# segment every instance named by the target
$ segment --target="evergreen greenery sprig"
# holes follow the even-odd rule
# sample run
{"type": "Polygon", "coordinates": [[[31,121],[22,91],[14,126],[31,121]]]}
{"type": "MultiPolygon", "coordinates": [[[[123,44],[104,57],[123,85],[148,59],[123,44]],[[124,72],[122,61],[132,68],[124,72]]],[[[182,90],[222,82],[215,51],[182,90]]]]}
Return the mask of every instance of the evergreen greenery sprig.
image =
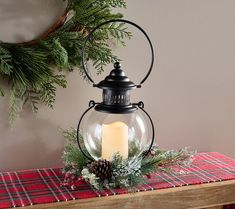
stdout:
{"type": "MultiPolygon", "coordinates": [[[[146,157],[136,155],[133,153],[129,153],[129,159],[123,159],[118,153],[114,155],[111,161],[102,160],[90,162],[84,157],[80,149],[78,148],[76,140],[76,130],[74,129],[63,131],[64,136],[67,140],[64,151],[63,156],[65,166],[64,171],[66,177],[64,183],[65,186],[69,186],[73,189],[77,188],[76,187],[76,182],[82,179],[93,185],[96,189],[101,190],[105,188],[126,188],[133,192],[136,185],[146,182],[146,175],[150,174],[155,171],[170,172],[175,172],[172,167],[179,165],[189,166],[191,163],[195,152],[190,151],[187,147],[179,150],[162,150],[157,147],[154,147],[149,155],[145,156],[146,157]],[[101,178],[101,176],[108,176],[109,172],[112,175],[108,178],[101,178]],[[93,164],[96,166],[92,168],[93,164]]],[[[130,146],[133,148],[128,150],[136,150],[137,146],[133,143],[130,146]]]]}
{"type": "MultiPolygon", "coordinates": [[[[11,88],[10,96],[9,115],[10,122],[13,122],[18,115],[25,103],[29,103],[31,105],[33,112],[37,112],[38,108],[38,104],[42,102],[52,109],[55,101],[56,91],[58,86],[65,88],[67,83],[65,75],[75,69],[79,69],[82,76],[85,76],[81,66],[81,49],[85,38],[94,27],[103,22],[108,20],[122,18],[122,13],[113,13],[112,8],[125,8],[127,3],[123,0],[68,0],[68,5],[67,10],[70,15],[63,25],[43,39],[37,40],[35,44],[21,45],[23,44],[0,43],[0,76],[8,81],[11,88]]],[[[124,45],[124,38],[131,38],[131,33],[127,29],[125,25],[121,23],[110,23],[96,32],[87,47],[86,58],[92,62],[95,68],[96,73],[102,73],[105,65],[119,60],[113,53],[107,41],[110,38],[115,40],[122,45],[124,45]]],[[[0,84],[0,96],[4,96],[5,92],[0,84]]]]}

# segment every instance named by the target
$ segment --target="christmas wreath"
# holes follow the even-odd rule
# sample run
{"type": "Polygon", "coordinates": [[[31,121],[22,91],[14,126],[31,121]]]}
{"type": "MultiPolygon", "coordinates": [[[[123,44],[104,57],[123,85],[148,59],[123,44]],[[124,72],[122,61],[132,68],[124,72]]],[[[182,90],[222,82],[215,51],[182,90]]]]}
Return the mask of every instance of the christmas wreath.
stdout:
{"type": "MultiPolygon", "coordinates": [[[[81,50],[84,39],[95,26],[107,20],[122,18],[122,14],[112,12],[112,8],[125,8],[126,4],[124,0],[68,0],[68,4],[65,12],[54,25],[39,38],[36,40],[24,43],[0,43],[0,74],[2,81],[6,79],[10,86],[9,109],[9,121],[12,123],[19,114],[24,104],[30,104],[33,112],[37,112],[39,102],[45,103],[48,107],[52,108],[55,101],[56,89],[59,86],[66,88],[66,79],[65,74],[73,71],[75,67],[80,71],[81,75],[85,77],[82,70],[81,63],[81,50]]],[[[112,63],[118,60],[117,56],[113,55],[110,47],[107,43],[107,39],[111,37],[124,46],[124,38],[131,38],[131,33],[127,29],[125,25],[121,23],[111,23],[102,28],[94,34],[93,38],[88,45],[86,55],[87,60],[91,60],[98,74],[103,71],[103,66],[107,64],[112,63]]],[[[0,95],[4,96],[5,93],[2,85],[0,85],[0,95]]]]}

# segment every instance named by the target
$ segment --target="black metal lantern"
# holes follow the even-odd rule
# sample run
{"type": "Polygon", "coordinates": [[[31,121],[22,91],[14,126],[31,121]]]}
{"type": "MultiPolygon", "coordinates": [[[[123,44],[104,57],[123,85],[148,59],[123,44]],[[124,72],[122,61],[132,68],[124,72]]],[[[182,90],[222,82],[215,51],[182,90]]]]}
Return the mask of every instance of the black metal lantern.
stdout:
{"type": "Polygon", "coordinates": [[[114,154],[120,154],[124,159],[136,155],[143,156],[149,152],[153,146],[155,133],[152,119],[144,109],[144,104],[142,101],[137,103],[132,103],[130,99],[130,91],[136,88],[141,88],[141,86],[146,80],[151,73],[154,61],[154,52],[152,44],[146,32],[138,25],[130,21],[121,19],[117,19],[104,22],[93,29],[85,40],[82,51],[82,59],[84,71],[87,77],[93,85],[103,90],[103,102],[97,103],[93,100],[89,102],[89,108],[84,112],[79,121],[77,129],[77,139],[78,145],[82,153],[91,161],[101,159],[111,160],[114,154]],[[123,71],[119,62],[114,63],[114,68],[106,78],[97,84],[94,83],[94,82],[88,73],[85,62],[85,48],[93,33],[102,26],[113,22],[122,22],[130,24],[136,27],[144,34],[148,41],[151,51],[151,55],[152,57],[150,67],[147,74],[138,85],[137,85],[128,78],[123,71]],[[82,148],[81,144],[84,144],[86,151],[82,148]]]}

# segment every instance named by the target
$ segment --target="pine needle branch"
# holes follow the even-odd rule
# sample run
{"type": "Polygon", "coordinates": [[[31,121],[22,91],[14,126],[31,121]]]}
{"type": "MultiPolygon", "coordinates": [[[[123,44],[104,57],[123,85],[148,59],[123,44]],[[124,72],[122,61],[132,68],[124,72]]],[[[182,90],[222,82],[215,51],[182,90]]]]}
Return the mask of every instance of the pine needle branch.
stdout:
{"type": "Polygon", "coordinates": [[[14,87],[13,86],[10,93],[9,104],[9,123],[12,128],[13,124],[13,123],[18,116],[19,116],[19,112],[21,111],[22,107],[22,103],[19,99],[17,95],[17,93],[14,87]]]}
{"type": "Polygon", "coordinates": [[[4,90],[0,87],[0,96],[4,96],[5,94],[4,90]]]}
{"type": "MultiPolygon", "coordinates": [[[[66,87],[66,77],[61,74],[73,71],[75,67],[79,70],[80,74],[85,78],[84,72],[81,65],[82,56],[81,51],[85,38],[94,27],[107,20],[122,18],[122,14],[113,12],[112,8],[125,8],[126,4],[124,0],[69,0],[67,10],[74,14],[62,26],[43,40],[39,40],[35,45],[24,45],[1,43],[0,50],[0,75],[8,80],[12,88],[10,97],[9,116],[11,122],[18,116],[21,109],[26,103],[30,104],[33,112],[37,112],[39,105],[43,102],[52,109],[55,100],[57,86],[66,87]]],[[[112,53],[111,46],[106,43],[113,37],[124,46],[124,39],[132,37],[131,36],[124,24],[111,24],[94,34],[92,42],[87,48],[86,56],[93,63],[97,74],[102,73],[105,65],[120,60],[112,53]]],[[[4,91],[0,87],[0,96],[4,96],[4,91]]]]}
{"type": "Polygon", "coordinates": [[[5,49],[0,46],[0,73],[7,74],[5,75],[10,75],[10,73],[11,73],[13,69],[12,62],[12,58],[10,53],[5,49]]]}

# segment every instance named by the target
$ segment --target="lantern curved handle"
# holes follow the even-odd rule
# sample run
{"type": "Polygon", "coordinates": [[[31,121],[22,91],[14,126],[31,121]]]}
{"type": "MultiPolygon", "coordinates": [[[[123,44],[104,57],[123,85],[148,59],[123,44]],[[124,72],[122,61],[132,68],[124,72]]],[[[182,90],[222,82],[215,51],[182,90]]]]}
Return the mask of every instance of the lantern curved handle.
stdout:
{"type": "Polygon", "coordinates": [[[154,62],[154,51],[152,43],[149,37],[145,31],[138,25],[135,23],[128,20],[122,19],[112,19],[114,20],[109,20],[102,23],[97,26],[92,30],[91,30],[89,34],[86,38],[83,45],[82,50],[82,65],[84,69],[85,74],[89,80],[93,85],[94,86],[96,86],[95,82],[93,80],[89,74],[88,73],[87,67],[85,63],[85,51],[87,44],[87,43],[90,39],[95,31],[104,25],[114,22],[121,22],[129,24],[134,26],[142,32],[146,38],[149,44],[151,51],[151,61],[149,69],[147,73],[143,79],[141,81],[137,87],[140,88],[142,84],[146,81],[150,74],[152,70],[154,62]]]}
{"type": "Polygon", "coordinates": [[[79,123],[78,121],[77,132],[77,141],[79,148],[82,153],[88,160],[93,161],[95,160],[89,155],[85,152],[83,151],[80,141],[80,125],[83,118],[87,112],[91,110],[91,109],[95,107],[96,104],[95,101],[91,100],[89,103],[89,108],[85,110],[85,111],[80,118],[79,123]]]}
{"type": "Polygon", "coordinates": [[[134,105],[137,105],[139,109],[140,109],[146,114],[149,119],[152,129],[152,139],[149,147],[147,151],[145,152],[143,157],[145,157],[149,154],[147,153],[150,153],[152,147],[153,147],[155,135],[155,130],[152,118],[151,117],[144,108],[144,103],[141,101],[136,104],[134,105]]]}

